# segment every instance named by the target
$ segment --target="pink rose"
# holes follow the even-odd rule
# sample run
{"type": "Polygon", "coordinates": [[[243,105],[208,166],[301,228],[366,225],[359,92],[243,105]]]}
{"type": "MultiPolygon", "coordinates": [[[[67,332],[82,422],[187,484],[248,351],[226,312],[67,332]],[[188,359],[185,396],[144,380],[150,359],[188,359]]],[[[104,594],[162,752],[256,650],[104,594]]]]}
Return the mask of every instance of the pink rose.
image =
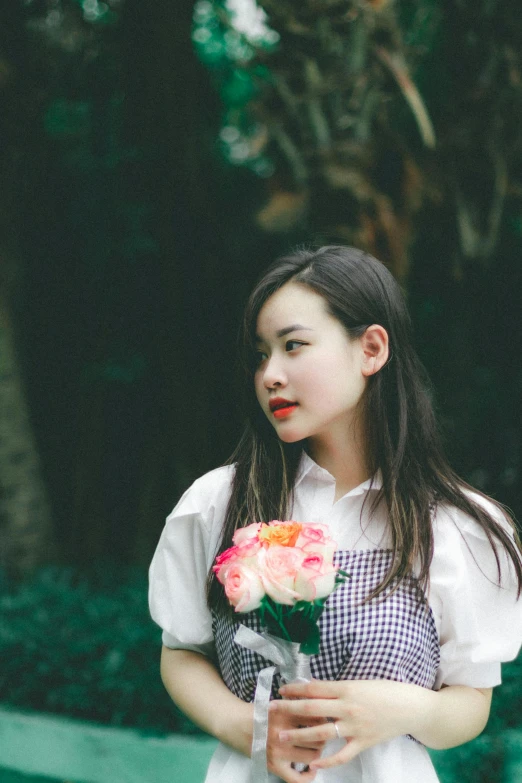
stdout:
{"type": "Polygon", "coordinates": [[[335,551],[336,551],[337,547],[334,541],[328,538],[324,543],[314,542],[312,541],[306,544],[302,548],[306,554],[318,554],[322,556],[324,560],[330,564],[332,564],[335,551]]]}
{"type": "Polygon", "coordinates": [[[236,561],[227,566],[224,583],[225,593],[228,599],[238,613],[244,613],[252,611],[260,607],[261,601],[265,594],[265,591],[259,575],[253,570],[247,566],[236,561]]]}
{"type": "Polygon", "coordinates": [[[324,598],[334,591],[337,569],[319,553],[310,553],[305,556],[301,564],[300,570],[295,581],[295,590],[303,596],[302,600],[313,601],[317,599],[324,598]]]}
{"type": "Polygon", "coordinates": [[[297,548],[278,545],[274,545],[260,551],[258,557],[260,575],[265,591],[276,603],[292,605],[301,598],[300,594],[294,590],[294,584],[304,557],[303,551],[297,548]]]}
{"type": "Polygon", "coordinates": [[[228,567],[233,563],[241,563],[242,565],[253,566],[256,562],[256,557],[257,553],[261,548],[260,542],[254,538],[247,538],[240,544],[229,548],[217,556],[212,569],[216,574],[219,581],[224,585],[228,567]]]}
{"type": "Polygon", "coordinates": [[[237,557],[242,561],[255,559],[257,554],[262,547],[260,541],[254,538],[249,538],[238,544],[235,548],[237,551],[237,557]]]}
{"type": "Polygon", "coordinates": [[[243,542],[247,540],[253,539],[257,539],[258,533],[261,527],[262,523],[258,522],[259,523],[253,523],[245,527],[237,529],[234,534],[232,539],[234,544],[238,545],[243,542]]]}
{"type": "Polygon", "coordinates": [[[327,526],[320,523],[304,523],[302,530],[296,544],[309,554],[316,553],[320,554],[327,562],[332,563],[334,554],[337,548],[336,543],[328,535],[329,530],[327,526]]]}
{"type": "Polygon", "coordinates": [[[224,585],[224,575],[226,567],[236,560],[237,560],[239,548],[235,546],[225,550],[216,557],[215,562],[212,568],[213,572],[216,573],[218,580],[224,585]]]}
{"type": "Polygon", "coordinates": [[[324,543],[328,537],[329,530],[327,526],[320,523],[303,523],[301,532],[300,533],[300,541],[299,545],[301,546],[312,541],[315,542],[324,543]]]}

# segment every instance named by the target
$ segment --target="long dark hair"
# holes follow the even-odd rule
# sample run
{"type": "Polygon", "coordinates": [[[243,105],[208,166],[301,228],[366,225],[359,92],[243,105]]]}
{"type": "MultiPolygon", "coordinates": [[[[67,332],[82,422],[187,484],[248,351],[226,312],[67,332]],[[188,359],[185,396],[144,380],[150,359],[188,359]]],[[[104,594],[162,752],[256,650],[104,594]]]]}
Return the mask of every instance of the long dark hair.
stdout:
{"type": "MultiPolygon", "coordinates": [[[[323,297],[329,311],[344,327],[352,339],[359,338],[370,324],[380,324],[389,335],[390,359],[380,371],[369,377],[363,398],[363,422],[366,439],[368,465],[373,475],[380,468],[383,483],[371,506],[371,512],[383,501],[387,506],[392,548],[395,556],[386,577],[370,597],[378,595],[391,585],[395,588],[419,563],[419,582],[426,588],[433,551],[432,514],[438,503],[445,502],[470,515],[485,532],[495,556],[499,583],[502,579],[498,544],[504,547],[514,566],[520,595],[522,587],[522,566],[519,540],[516,534],[512,537],[481,504],[473,500],[469,492],[478,493],[452,470],[443,453],[430,395],[427,375],[413,348],[410,319],[400,287],[384,265],[368,254],[354,248],[339,246],[328,246],[315,250],[298,250],[277,260],[266,272],[253,290],[246,307],[240,337],[240,348],[245,376],[246,428],[236,450],[228,462],[236,465],[230,499],[225,516],[220,552],[229,547],[235,530],[254,521],[288,518],[293,503],[293,489],[303,448],[303,443],[285,443],[280,441],[257,401],[254,389],[256,324],[259,312],[268,298],[289,281],[303,284],[323,297]]],[[[223,590],[213,574],[209,573],[207,588],[209,607],[219,610],[225,609],[223,590]]],[[[489,499],[514,526],[512,521],[501,505],[489,499]]]]}

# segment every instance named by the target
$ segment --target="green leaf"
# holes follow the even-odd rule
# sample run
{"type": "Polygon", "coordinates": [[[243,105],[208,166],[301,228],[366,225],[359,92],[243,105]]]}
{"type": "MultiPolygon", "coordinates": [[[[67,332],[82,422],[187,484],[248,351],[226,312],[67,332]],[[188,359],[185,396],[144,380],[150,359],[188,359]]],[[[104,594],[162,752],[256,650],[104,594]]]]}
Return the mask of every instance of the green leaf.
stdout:
{"type": "Polygon", "coordinates": [[[313,620],[316,624],[324,609],[324,605],[323,603],[319,604],[315,605],[313,610],[312,617],[313,620]]]}

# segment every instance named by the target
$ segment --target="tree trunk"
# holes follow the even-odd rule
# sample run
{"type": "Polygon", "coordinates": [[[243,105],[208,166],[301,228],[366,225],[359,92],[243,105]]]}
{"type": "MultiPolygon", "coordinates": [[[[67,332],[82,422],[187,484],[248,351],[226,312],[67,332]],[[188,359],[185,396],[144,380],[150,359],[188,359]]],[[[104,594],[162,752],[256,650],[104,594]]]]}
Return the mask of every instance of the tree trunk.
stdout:
{"type": "Polygon", "coordinates": [[[42,475],[39,455],[24,386],[21,358],[17,349],[16,304],[23,267],[19,242],[20,232],[27,228],[23,224],[22,195],[26,186],[25,171],[27,140],[32,138],[33,129],[38,127],[37,120],[40,104],[34,85],[25,73],[24,66],[30,60],[24,26],[24,11],[21,4],[5,4],[0,13],[0,308],[0,566],[12,577],[26,576],[39,564],[48,560],[54,553],[54,538],[46,489],[42,475]]]}
{"type": "Polygon", "coordinates": [[[51,517],[44,484],[41,475],[39,457],[28,413],[23,386],[15,352],[12,327],[6,303],[0,299],[0,519],[0,533],[1,537],[0,564],[10,575],[17,577],[27,575],[39,564],[51,556],[52,550],[51,517]]]}

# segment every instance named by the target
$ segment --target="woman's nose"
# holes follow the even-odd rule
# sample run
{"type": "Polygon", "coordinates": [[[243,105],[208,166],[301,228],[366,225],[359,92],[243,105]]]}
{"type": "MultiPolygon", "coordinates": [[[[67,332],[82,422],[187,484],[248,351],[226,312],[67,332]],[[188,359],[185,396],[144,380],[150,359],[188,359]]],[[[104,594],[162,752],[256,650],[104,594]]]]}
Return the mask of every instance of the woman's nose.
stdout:
{"type": "Polygon", "coordinates": [[[269,389],[277,386],[281,387],[285,385],[287,381],[285,373],[280,361],[272,356],[267,362],[264,370],[263,381],[265,388],[269,389]]]}

